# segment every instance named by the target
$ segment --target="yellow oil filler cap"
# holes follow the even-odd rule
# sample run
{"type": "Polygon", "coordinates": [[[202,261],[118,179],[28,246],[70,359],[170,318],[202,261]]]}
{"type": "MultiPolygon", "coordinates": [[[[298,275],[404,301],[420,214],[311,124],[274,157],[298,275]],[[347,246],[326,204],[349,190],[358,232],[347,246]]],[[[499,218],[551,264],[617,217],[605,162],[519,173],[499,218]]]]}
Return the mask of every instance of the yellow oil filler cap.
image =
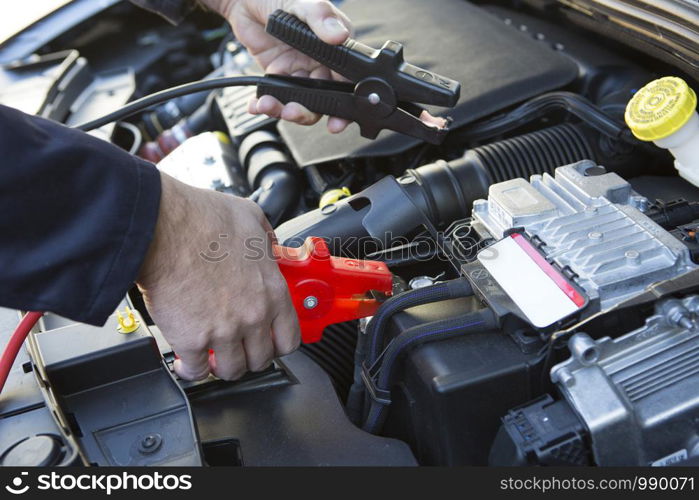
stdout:
{"type": "Polygon", "coordinates": [[[663,139],[673,134],[683,127],[690,119],[696,110],[697,102],[696,94],[682,78],[669,76],[652,81],[639,90],[629,102],[626,108],[625,121],[634,135],[639,139],[645,141],[655,141],[663,139]]]}

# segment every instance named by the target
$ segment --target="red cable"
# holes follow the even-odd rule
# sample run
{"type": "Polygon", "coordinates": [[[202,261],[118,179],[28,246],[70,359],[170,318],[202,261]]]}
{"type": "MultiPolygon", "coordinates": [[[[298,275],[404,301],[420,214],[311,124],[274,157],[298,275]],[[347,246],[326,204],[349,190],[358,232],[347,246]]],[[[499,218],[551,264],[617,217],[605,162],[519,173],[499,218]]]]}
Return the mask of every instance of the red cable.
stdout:
{"type": "Polygon", "coordinates": [[[43,314],[42,312],[27,312],[19,323],[9,340],[0,358],[0,394],[3,389],[13,364],[22,345],[28,334],[43,314]]]}

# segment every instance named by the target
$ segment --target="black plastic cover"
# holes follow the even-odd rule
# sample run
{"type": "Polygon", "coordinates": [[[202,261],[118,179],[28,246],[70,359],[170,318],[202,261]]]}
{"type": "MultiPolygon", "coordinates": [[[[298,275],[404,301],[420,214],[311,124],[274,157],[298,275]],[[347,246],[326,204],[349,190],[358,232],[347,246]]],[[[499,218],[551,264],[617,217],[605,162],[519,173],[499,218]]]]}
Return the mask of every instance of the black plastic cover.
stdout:
{"type": "MultiPolygon", "coordinates": [[[[500,20],[480,8],[462,0],[441,0],[427,2],[423,0],[347,0],[342,7],[354,23],[356,39],[370,46],[379,47],[387,40],[396,40],[404,45],[405,58],[416,65],[461,82],[461,96],[456,108],[449,110],[437,107],[427,107],[434,114],[446,114],[454,119],[452,128],[459,127],[536,95],[562,87],[575,80],[578,66],[564,56],[507,26],[500,20]]],[[[311,128],[280,121],[279,130],[298,164],[302,166],[344,158],[394,155],[420,143],[418,139],[383,130],[375,141],[362,138],[356,125],[352,125],[342,134],[332,135],[327,132],[324,119],[311,128]]]]}
{"type": "Polygon", "coordinates": [[[275,375],[277,382],[256,383],[254,378],[247,382],[225,383],[208,388],[204,387],[196,395],[188,390],[200,435],[205,447],[207,442],[235,441],[239,446],[242,464],[246,466],[413,466],[417,464],[409,447],[401,441],[372,435],[354,426],[347,417],[327,374],[303,352],[297,352],[283,358],[275,375]]]}
{"type": "Polygon", "coordinates": [[[85,458],[89,463],[102,466],[187,465],[202,465],[202,460],[196,431],[187,399],[163,361],[155,339],[142,321],[138,329],[131,333],[123,334],[117,330],[117,318],[112,314],[102,328],[78,323],[37,334],[28,340],[32,346],[34,364],[46,381],[55,400],[85,458]]]}
{"type": "MultiPolygon", "coordinates": [[[[409,442],[421,465],[487,465],[488,453],[497,433],[500,419],[510,408],[524,403],[541,394],[541,357],[523,352],[510,336],[496,330],[466,334],[452,339],[429,343],[416,347],[407,356],[396,379],[402,381],[392,389],[392,402],[385,430],[390,436],[409,442]]],[[[393,316],[387,328],[387,336],[392,339],[413,326],[463,314],[483,307],[476,298],[471,297],[428,304],[408,309],[393,316]]]]}

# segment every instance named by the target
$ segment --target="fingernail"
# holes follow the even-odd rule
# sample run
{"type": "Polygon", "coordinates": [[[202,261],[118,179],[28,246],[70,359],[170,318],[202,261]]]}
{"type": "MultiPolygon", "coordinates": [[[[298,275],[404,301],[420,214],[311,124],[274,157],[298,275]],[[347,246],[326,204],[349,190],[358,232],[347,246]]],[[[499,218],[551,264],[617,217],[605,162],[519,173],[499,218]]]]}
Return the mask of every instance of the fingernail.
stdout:
{"type": "Polygon", "coordinates": [[[334,17],[328,17],[324,19],[323,23],[330,35],[343,35],[349,32],[348,30],[340,20],[334,17]]]}

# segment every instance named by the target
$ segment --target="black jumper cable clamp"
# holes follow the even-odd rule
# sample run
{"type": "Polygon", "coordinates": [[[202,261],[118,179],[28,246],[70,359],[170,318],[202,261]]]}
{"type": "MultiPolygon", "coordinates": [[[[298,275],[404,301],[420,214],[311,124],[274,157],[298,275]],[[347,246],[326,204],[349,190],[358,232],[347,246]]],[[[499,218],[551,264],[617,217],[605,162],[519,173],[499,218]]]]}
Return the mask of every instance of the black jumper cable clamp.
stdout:
{"type": "Polygon", "coordinates": [[[374,139],[382,129],[388,129],[417,138],[432,144],[441,144],[449,128],[428,125],[419,118],[423,110],[416,103],[448,107],[454,107],[459,99],[460,83],[405,62],[403,58],[403,45],[393,41],[387,41],[379,51],[349,38],[344,44],[335,46],[326,43],[316,36],[308,26],[296,17],[279,9],[269,17],[266,30],[272,36],[314,59],[351,82],[340,82],[308,78],[273,75],[265,75],[274,82],[258,84],[256,96],[271,95],[283,103],[296,102],[313,112],[347,119],[358,123],[362,137],[374,139]]]}

